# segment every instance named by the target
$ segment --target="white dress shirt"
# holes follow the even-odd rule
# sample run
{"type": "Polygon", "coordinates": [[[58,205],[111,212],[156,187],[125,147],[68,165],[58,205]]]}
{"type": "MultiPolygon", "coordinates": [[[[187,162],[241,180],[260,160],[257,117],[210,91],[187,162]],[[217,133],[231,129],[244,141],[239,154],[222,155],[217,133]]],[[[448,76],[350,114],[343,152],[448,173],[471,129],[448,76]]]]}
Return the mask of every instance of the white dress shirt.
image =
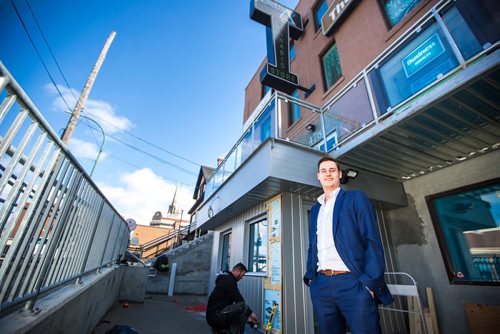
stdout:
{"type": "Polygon", "coordinates": [[[325,203],[325,193],[318,198],[318,201],[321,205],[318,216],[317,223],[317,229],[318,265],[318,271],[329,269],[339,271],[350,271],[348,269],[342,260],[335,246],[333,235],[333,214],[335,202],[340,189],[340,187],[331,192],[329,200],[325,203]]]}

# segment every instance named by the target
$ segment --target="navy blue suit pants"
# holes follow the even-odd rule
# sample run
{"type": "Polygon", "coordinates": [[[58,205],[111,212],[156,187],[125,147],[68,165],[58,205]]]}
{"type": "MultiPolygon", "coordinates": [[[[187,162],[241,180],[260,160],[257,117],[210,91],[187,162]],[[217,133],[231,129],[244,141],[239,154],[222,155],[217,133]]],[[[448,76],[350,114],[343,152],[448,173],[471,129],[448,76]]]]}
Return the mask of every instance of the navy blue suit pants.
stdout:
{"type": "Polygon", "coordinates": [[[320,328],[320,334],[346,334],[346,323],[348,324],[352,334],[377,334],[381,333],[377,304],[371,296],[369,290],[352,273],[348,273],[334,276],[328,276],[318,273],[310,284],[310,291],[315,313],[316,313],[320,328]]]}

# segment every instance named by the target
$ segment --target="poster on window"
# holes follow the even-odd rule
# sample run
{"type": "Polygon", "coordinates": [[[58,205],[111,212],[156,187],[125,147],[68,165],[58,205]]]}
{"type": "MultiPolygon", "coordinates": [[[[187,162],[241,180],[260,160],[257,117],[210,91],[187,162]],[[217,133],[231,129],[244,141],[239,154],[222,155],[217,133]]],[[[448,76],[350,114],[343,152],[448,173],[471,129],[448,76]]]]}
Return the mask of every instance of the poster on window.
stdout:
{"type": "Polygon", "coordinates": [[[275,242],[271,244],[271,283],[274,284],[280,284],[281,282],[281,246],[280,242],[275,242]]]}
{"type": "Polygon", "coordinates": [[[281,294],[279,290],[265,289],[264,292],[264,322],[263,324],[265,329],[269,322],[269,321],[272,316],[271,327],[271,333],[281,333],[281,294]]]}
{"type": "Polygon", "coordinates": [[[279,199],[272,201],[271,208],[271,231],[270,235],[271,239],[276,238],[280,236],[281,222],[281,203],[280,199],[279,199]]]}

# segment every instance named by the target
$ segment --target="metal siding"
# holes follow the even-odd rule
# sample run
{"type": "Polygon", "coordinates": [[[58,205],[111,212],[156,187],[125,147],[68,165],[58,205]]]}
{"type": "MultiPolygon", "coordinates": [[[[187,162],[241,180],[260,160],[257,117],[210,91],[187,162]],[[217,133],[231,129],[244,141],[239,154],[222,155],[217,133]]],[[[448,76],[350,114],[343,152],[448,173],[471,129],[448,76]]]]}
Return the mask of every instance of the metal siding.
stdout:
{"type": "MultiPolygon", "coordinates": [[[[211,275],[209,283],[209,291],[212,291],[215,286],[215,277],[220,272],[219,268],[220,262],[221,246],[220,242],[222,233],[230,229],[232,234],[231,240],[230,259],[230,268],[239,262],[248,265],[246,248],[248,244],[246,235],[247,231],[246,227],[247,221],[260,215],[264,212],[266,212],[265,203],[262,202],[218,227],[214,232],[214,239],[212,251],[211,268],[211,275]],[[235,246],[240,244],[240,248],[235,246]]],[[[258,276],[253,276],[250,274],[238,283],[240,291],[244,297],[246,302],[258,316],[262,320],[263,290],[263,281],[264,277],[258,276]]]]}
{"type": "Polygon", "coordinates": [[[247,304],[257,316],[261,322],[261,326],[263,326],[262,322],[263,316],[263,293],[264,277],[258,276],[247,275],[238,283],[239,289],[247,304]]]}

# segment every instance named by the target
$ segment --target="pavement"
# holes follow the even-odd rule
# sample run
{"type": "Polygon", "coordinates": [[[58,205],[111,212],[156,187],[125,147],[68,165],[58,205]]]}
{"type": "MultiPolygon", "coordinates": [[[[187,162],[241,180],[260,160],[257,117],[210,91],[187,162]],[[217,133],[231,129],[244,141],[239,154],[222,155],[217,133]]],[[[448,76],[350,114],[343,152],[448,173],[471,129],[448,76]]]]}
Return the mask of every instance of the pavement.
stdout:
{"type": "MultiPolygon", "coordinates": [[[[183,295],[169,296],[157,294],[151,294],[146,296],[144,303],[131,303],[117,302],[105,315],[92,333],[95,334],[104,334],[116,325],[126,325],[131,327],[136,330],[139,334],[154,334],[158,333],[165,334],[169,333],[190,334],[207,334],[212,333],[205,319],[205,308],[208,297],[206,296],[183,295]]],[[[129,334],[124,331],[117,331],[112,334],[129,334]]]]}

